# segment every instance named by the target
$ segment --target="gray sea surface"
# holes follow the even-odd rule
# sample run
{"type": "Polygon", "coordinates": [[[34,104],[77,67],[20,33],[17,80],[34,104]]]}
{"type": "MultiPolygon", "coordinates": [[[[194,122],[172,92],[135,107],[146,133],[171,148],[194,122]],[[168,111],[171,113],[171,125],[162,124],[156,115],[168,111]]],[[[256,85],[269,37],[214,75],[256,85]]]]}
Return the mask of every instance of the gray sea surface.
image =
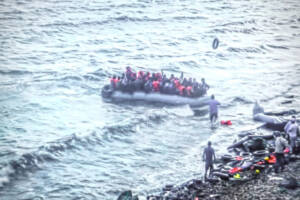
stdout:
{"type": "Polygon", "coordinates": [[[166,184],[178,184],[203,175],[202,151],[208,140],[212,141],[217,155],[222,155],[240,131],[252,129],[262,124],[252,121],[252,105],[258,99],[267,111],[295,110],[300,118],[300,5],[298,0],[266,0],[262,1],[246,0],[126,0],[46,0],[0,0],[0,200],[55,199],[104,199],[108,200],[115,199],[121,191],[131,189],[143,199],[147,195],[158,191],[166,184]],[[127,65],[134,69],[155,72],[163,70],[167,75],[184,73],[186,77],[205,78],[210,86],[209,94],[214,94],[221,103],[219,120],[232,120],[233,126],[220,126],[212,131],[207,114],[196,117],[188,106],[174,106],[128,102],[115,103],[104,101],[101,96],[101,88],[109,82],[109,76],[123,73],[127,65]],[[218,37],[220,44],[216,50],[212,48],[213,39],[218,37]]]}

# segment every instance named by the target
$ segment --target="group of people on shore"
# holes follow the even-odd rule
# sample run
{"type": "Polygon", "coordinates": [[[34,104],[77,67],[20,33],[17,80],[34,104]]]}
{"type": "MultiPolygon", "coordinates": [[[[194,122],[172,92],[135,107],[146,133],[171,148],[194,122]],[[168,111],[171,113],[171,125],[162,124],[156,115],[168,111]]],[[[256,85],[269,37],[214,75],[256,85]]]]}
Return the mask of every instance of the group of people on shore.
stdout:
{"type": "Polygon", "coordinates": [[[275,167],[275,171],[277,174],[280,167],[281,171],[284,170],[284,166],[285,160],[284,153],[287,151],[292,154],[295,153],[296,143],[298,132],[299,130],[298,125],[296,121],[296,117],[292,116],[291,120],[285,125],[284,130],[284,135],[280,134],[280,132],[275,132],[275,138],[276,136],[275,145],[275,154],[277,161],[275,167]]]}
{"type": "MultiPolygon", "coordinates": [[[[281,134],[281,132],[277,131],[274,132],[275,140],[275,149],[274,153],[276,158],[276,162],[274,166],[274,170],[276,174],[280,171],[278,170],[284,171],[285,159],[284,153],[290,152],[288,153],[293,154],[295,154],[296,143],[298,132],[300,131],[298,125],[296,121],[296,117],[292,115],[291,121],[290,119],[284,128],[284,134],[281,134]]],[[[214,169],[213,164],[216,158],[214,150],[211,146],[212,145],[210,141],[209,141],[207,146],[204,150],[202,157],[205,162],[205,171],[204,178],[207,179],[207,172],[210,171],[210,174],[209,172],[210,175],[213,169],[214,169]]]]}
{"type": "Polygon", "coordinates": [[[125,92],[132,93],[136,91],[142,91],[146,93],[155,92],[166,94],[177,95],[188,97],[198,97],[202,96],[206,94],[209,87],[204,78],[201,79],[201,83],[197,82],[196,78],[190,78],[188,79],[184,77],[182,72],[180,78],[176,77],[172,74],[169,78],[163,72],[159,73],[153,73],[141,71],[137,73],[133,71],[130,67],[126,67],[126,71],[122,75],[122,77],[113,76],[110,80],[110,85],[112,90],[119,90],[125,92]]]}

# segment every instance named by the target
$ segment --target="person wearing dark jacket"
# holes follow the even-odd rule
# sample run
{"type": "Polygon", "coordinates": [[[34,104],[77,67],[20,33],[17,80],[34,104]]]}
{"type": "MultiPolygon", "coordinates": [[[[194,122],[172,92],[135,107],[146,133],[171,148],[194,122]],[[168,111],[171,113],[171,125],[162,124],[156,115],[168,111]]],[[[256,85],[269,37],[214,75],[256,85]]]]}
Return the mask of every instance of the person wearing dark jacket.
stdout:
{"type": "Polygon", "coordinates": [[[216,159],[214,150],[211,146],[211,142],[209,140],[208,142],[208,146],[204,149],[203,156],[203,161],[205,161],[205,175],[204,177],[206,181],[207,177],[207,171],[210,170],[209,174],[210,176],[213,169],[213,163],[215,160],[216,159]]]}

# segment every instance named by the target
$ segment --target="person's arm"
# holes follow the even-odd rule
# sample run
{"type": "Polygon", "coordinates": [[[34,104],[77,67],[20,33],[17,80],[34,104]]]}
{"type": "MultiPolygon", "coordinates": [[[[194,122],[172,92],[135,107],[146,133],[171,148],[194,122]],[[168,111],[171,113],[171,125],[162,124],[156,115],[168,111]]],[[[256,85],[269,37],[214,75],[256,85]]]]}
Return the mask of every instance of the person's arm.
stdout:
{"type": "Polygon", "coordinates": [[[286,139],[282,138],[285,148],[289,147],[288,142],[286,139]]]}
{"type": "Polygon", "coordinates": [[[288,121],[284,127],[284,130],[287,134],[287,130],[289,123],[288,121]]]}
{"type": "Polygon", "coordinates": [[[214,149],[213,151],[213,162],[215,162],[216,158],[214,149]]]}
{"type": "Polygon", "coordinates": [[[206,159],[205,153],[206,151],[206,147],[203,152],[202,159],[204,162],[206,159]]]}

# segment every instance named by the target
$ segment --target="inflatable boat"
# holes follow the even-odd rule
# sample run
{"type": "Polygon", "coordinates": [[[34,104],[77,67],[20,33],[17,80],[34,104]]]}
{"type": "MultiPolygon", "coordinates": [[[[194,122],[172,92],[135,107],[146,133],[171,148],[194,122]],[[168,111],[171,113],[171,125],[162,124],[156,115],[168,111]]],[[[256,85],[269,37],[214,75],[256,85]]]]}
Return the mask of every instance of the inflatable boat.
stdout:
{"type": "Polygon", "coordinates": [[[272,116],[264,114],[264,109],[256,102],[253,109],[253,119],[256,121],[260,121],[265,123],[265,127],[274,130],[280,131],[284,131],[284,128],[287,122],[285,119],[274,116],[272,116]]]}
{"type": "Polygon", "coordinates": [[[208,96],[204,96],[195,98],[189,97],[185,97],[176,95],[164,94],[156,92],[146,93],[142,91],[137,91],[132,93],[128,93],[117,90],[116,91],[111,89],[110,85],[105,85],[102,90],[101,93],[103,98],[115,100],[140,101],[150,102],[157,103],[161,103],[173,105],[185,105],[187,104],[191,106],[198,107],[204,106],[207,105],[210,98],[208,96]]]}

